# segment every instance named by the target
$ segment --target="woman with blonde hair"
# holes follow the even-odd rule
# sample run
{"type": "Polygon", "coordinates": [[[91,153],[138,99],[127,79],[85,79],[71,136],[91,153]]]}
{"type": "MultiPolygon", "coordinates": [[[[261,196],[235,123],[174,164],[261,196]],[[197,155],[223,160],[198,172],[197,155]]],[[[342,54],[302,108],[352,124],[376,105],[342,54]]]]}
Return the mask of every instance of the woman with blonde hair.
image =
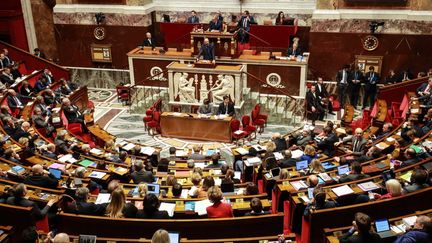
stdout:
{"type": "Polygon", "coordinates": [[[310,162],[311,164],[312,159],[313,159],[317,158],[317,154],[315,148],[311,145],[306,145],[305,150],[304,148],[304,153],[301,157],[300,160],[307,160],[309,165],[310,162]]]}
{"type": "Polygon", "coordinates": [[[279,176],[279,180],[289,179],[290,177],[289,173],[287,169],[282,169],[280,172],[279,176]]]}
{"type": "Polygon", "coordinates": [[[375,199],[379,200],[382,199],[386,199],[395,197],[403,195],[402,194],[402,187],[399,181],[395,179],[389,179],[391,180],[387,180],[385,184],[386,186],[387,193],[383,195],[382,195],[375,193],[374,194],[375,199]]]}
{"type": "Polygon", "coordinates": [[[127,203],[126,205],[126,197],[122,187],[120,187],[116,189],[111,193],[111,200],[106,209],[106,215],[111,218],[126,218],[124,217],[130,218],[135,217],[136,214],[138,210],[137,209],[133,204],[127,203]]]}
{"type": "Polygon", "coordinates": [[[138,192],[140,197],[142,198],[146,195],[148,190],[147,185],[147,184],[142,182],[138,184],[138,192]]]}
{"type": "Polygon", "coordinates": [[[213,203],[213,205],[206,208],[207,214],[209,218],[221,218],[234,217],[232,208],[230,204],[222,202],[223,197],[221,189],[217,186],[213,186],[209,188],[207,193],[209,201],[213,203]]]}
{"type": "Polygon", "coordinates": [[[153,235],[152,240],[151,238],[151,243],[170,243],[169,234],[166,230],[162,229],[158,229],[153,235]]]}
{"type": "Polygon", "coordinates": [[[312,159],[311,164],[310,162],[309,168],[306,173],[308,175],[313,174],[317,174],[325,172],[325,170],[322,165],[320,160],[318,159],[312,159]]]}

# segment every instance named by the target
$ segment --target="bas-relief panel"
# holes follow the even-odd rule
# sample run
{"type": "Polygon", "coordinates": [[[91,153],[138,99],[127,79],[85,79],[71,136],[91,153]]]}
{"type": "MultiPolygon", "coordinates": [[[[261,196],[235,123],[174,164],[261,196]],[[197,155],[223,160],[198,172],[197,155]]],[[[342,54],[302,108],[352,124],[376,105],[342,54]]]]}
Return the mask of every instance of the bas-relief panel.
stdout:
{"type": "MultiPolygon", "coordinates": [[[[191,13],[189,12],[160,11],[156,11],[156,21],[162,21],[162,16],[165,14],[169,15],[171,22],[175,22],[183,20],[184,22],[189,17],[191,13]]],[[[298,26],[311,26],[311,20],[312,14],[292,14],[285,11],[284,13],[286,17],[290,17],[298,19],[298,26]]],[[[273,13],[255,13],[251,12],[251,14],[259,24],[263,24],[265,20],[270,20],[275,21],[278,13],[277,12],[273,13]]],[[[197,16],[199,17],[201,23],[209,23],[212,19],[217,13],[215,12],[197,12],[197,16]]],[[[238,12],[223,12],[224,19],[227,23],[231,22],[231,16],[234,15],[238,16],[236,20],[240,20],[240,16],[238,12]]]]}
{"type": "Polygon", "coordinates": [[[81,85],[87,85],[88,87],[99,88],[115,89],[116,85],[117,85],[121,82],[125,84],[130,83],[130,79],[129,72],[121,71],[99,70],[81,69],[77,69],[71,68],[71,80],[81,85]]]}
{"type": "MultiPolygon", "coordinates": [[[[365,20],[355,19],[353,20],[344,19],[340,20],[312,20],[311,32],[326,32],[349,33],[369,33],[370,31],[369,25],[371,20],[365,20]]],[[[418,21],[396,20],[382,20],[386,23],[383,27],[379,27],[378,31],[375,33],[392,34],[428,34],[432,33],[432,22],[418,21]]]]}
{"type": "Polygon", "coordinates": [[[126,3],[127,5],[136,6],[143,6],[147,4],[152,3],[152,0],[127,0],[126,3]]]}
{"type": "MultiPolygon", "coordinates": [[[[151,25],[152,23],[150,14],[141,15],[135,14],[131,15],[116,13],[105,13],[105,24],[113,26],[144,26],[146,27],[151,25]]],[[[54,24],[66,24],[87,25],[92,25],[96,24],[95,20],[94,13],[54,13],[54,24]]]]}

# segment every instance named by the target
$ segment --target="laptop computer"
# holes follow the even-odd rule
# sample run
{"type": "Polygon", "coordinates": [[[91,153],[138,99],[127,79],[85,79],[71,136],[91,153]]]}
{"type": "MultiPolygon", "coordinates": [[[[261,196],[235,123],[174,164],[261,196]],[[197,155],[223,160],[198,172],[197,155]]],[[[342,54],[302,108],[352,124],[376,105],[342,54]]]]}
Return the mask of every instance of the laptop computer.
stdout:
{"type": "Polygon", "coordinates": [[[180,233],[178,232],[168,232],[170,241],[170,243],[179,243],[180,241],[180,233]]]}
{"type": "Polygon", "coordinates": [[[49,173],[53,175],[56,179],[60,179],[61,177],[61,173],[63,172],[59,171],[61,170],[55,169],[50,168],[49,171],[49,173]]]}
{"type": "Polygon", "coordinates": [[[296,170],[298,171],[308,168],[308,161],[306,160],[302,160],[304,161],[300,161],[296,162],[296,170]]]}
{"type": "Polygon", "coordinates": [[[313,191],[314,193],[314,188],[313,187],[309,187],[308,190],[308,198],[310,199],[314,198],[313,191]]]}
{"type": "Polygon", "coordinates": [[[349,173],[350,171],[349,165],[348,164],[346,165],[339,166],[337,167],[338,173],[338,175],[341,176],[349,173]]]}
{"type": "Polygon", "coordinates": [[[271,177],[272,176],[274,178],[279,176],[281,169],[280,167],[277,167],[270,170],[271,177]]]}
{"type": "Polygon", "coordinates": [[[148,183],[147,188],[148,193],[152,193],[158,196],[160,192],[160,185],[158,184],[149,184],[148,183]]]}
{"type": "Polygon", "coordinates": [[[386,219],[375,220],[375,225],[377,234],[380,235],[381,238],[386,238],[394,236],[394,234],[392,230],[390,229],[390,225],[388,220],[386,219]]]}

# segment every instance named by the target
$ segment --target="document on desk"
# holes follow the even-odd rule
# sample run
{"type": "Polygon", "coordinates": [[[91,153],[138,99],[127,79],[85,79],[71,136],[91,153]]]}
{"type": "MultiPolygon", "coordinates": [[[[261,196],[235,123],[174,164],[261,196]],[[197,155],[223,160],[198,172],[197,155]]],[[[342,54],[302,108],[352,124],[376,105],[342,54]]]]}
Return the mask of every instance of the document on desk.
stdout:
{"type": "Polygon", "coordinates": [[[93,171],[88,177],[100,179],[102,179],[106,174],[105,172],[93,171]]]}
{"type": "Polygon", "coordinates": [[[298,180],[300,181],[293,181],[289,183],[297,190],[297,191],[301,189],[308,188],[308,185],[302,180],[298,180]]]}
{"type": "Polygon", "coordinates": [[[161,211],[167,211],[168,215],[171,217],[175,216],[174,215],[174,212],[176,204],[174,203],[169,203],[161,202],[159,209],[161,211]]]}
{"type": "Polygon", "coordinates": [[[283,153],[277,152],[272,153],[274,154],[276,160],[281,160],[285,157],[281,154],[283,153]]]}
{"type": "Polygon", "coordinates": [[[258,165],[261,164],[261,159],[257,157],[253,157],[251,158],[247,158],[245,162],[245,165],[248,166],[258,165]]]}
{"type": "Polygon", "coordinates": [[[65,165],[64,164],[54,163],[52,164],[47,168],[52,169],[57,169],[61,170],[65,169],[65,165]]]}
{"type": "Polygon", "coordinates": [[[95,204],[101,204],[110,202],[110,200],[111,194],[109,193],[99,193],[97,198],[95,202],[95,204]]]}
{"type": "Polygon", "coordinates": [[[69,159],[73,158],[72,154],[67,154],[65,155],[64,155],[58,159],[59,161],[64,163],[68,161],[69,159]]]}
{"type": "Polygon", "coordinates": [[[195,202],[195,209],[194,211],[199,215],[206,215],[207,213],[206,208],[212,205],[213,205],[207,198],[206,200],[198,201],[195,202]]]}
{"type": "Polygon", "coordinates": [[[129,143],[123,147],[123,149],[128,151],[134,148],[135,146],[135,144],[131,143],[129,143]]]}
{"type": "Polygon", "coordinates": [[[297,150],[293,150],[292,153],[292,158],[297,159],[299,158],[304,154],[302,150],[298,149],[297,150]]]}
{"type": "Polygon", "coordinates": [[[195,167],[203,169],[205,168],[205,163],[203,162],[197,162],[193,165],[195,165],[195,167]]]}
{"type": "Polygon", "coordinates": [[[176,153],[176,157],[187,157],[188,156],[187,152],[186,152],[183,150],[177,150],[176,153]]]}
{"type": "Polygon", "coordinates": [[[171,115],[176,116],[182,116],[182,113],[176,112],[172,112],[171,115]]]}
{"type": "Polygon", "coordinates": [[[358,187],[364,191],[366,192],[367,191],[371,191],[379,188],[379,186],[373,182],[371,181],[367,182],[358,184],[358,187]]]}
{"type": "Polygon", "coordinates": [[[348,185],[344,185],[344,186],[337,187],[332,189],[332,190],[338,197],[354,193],[354,192],[348,185]]]}
{"type": "Polygon", "coordinates": [[[249,153],[248,150],[245,149],[245,148],[239,147],[241,148],[237,148],[235,149],[239,154],[244,155],[248,154],[249,153]]]}
{"type": "Polygon", "coordinates": [[[141,153],[146,155],[151,156],[156,150],[154,148],[150,147],[142,147],[141,149],[141,153]]]}

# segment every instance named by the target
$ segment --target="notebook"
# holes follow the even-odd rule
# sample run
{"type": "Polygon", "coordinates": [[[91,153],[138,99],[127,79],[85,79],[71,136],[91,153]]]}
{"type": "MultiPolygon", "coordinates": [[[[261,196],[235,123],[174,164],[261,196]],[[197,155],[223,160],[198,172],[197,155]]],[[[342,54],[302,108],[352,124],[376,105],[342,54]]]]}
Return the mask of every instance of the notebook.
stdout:
{"type": "Polygon", "coordinates": [[[307,168],[308,166],[308,161],[306,160],[302,160],[304,161],[300,161],[296,162],[296,170],[299,171],[307,168]]]}
{"type": "Polygon", "coordinates": [[[330,162],[323,162],[322,165],[325,170],[329,170],[334,168],[337,167],[336,165],[330,162]]]}
{"type": "Polygon", "coordinates": [[[347,164],[348,165],[344,165],[337,167],[338,173],[339,176],[347,174],[350,172],[349,165],[347,164]]]}
{"type": "Polygon", "coordinates": [[[61,177],[61,171],[57,169],[50,168],[49,171],[49,173],[53,175],[56,179],[60,179],[61,177]]]}

